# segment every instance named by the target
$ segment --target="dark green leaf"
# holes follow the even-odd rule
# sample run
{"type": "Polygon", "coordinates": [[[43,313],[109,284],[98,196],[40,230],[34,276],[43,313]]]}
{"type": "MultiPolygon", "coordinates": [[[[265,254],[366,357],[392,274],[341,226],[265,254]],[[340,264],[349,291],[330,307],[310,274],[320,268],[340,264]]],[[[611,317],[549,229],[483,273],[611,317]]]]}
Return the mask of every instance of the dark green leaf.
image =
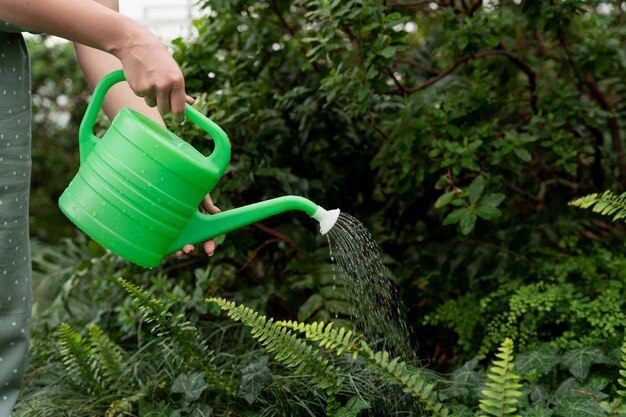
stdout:
{"type": "Polygon", "coordinates": [[[465,215],[461,218],[459,226],[462,234],[466,235],[470,233],[474,228],[477,218],[477,214],[473,211],[467,209],[465,215]]]}
{"type": "Polygon", "coordinates": [[[267,366],[269,358],[268,356],[263,356],[258,360],[251,363],[241,370],[241,375],[242,374],[239,386],[239,391],[248,403],[252,404],[262,391],[273,379],[273,375],[271,371],[267,366]]]}
{"type": "Polygon", "coordinates": [[[434,205],[435,208],[440,208],[445,206],[450,203],[452,199],[453,199],[455,194],[452,190],[441,195],[436,201],[434,205]]]}
{"type": "Polygon", "coordinates": [[[554,412],[547,404],[545,401],[538,401],[540,402],[535,402],[530,405],[523,413],[524,417],[549,417],[553,416],[554,412]]]}
{"type": "Polygon", "coordinates": [[[178,393],[183,394],[187,402],[192,402],[197,400],[205,389],[209,386],[205,380],[204,372],[197,372],[190,375],[184,374],[180,374],[173,383],[171,390],[172,393],[178,393]]]}
{"type": "Polygon", "coordinates": [[[478,216],[485,220],[492,220],[502,216],[502,212],[497,208],[487,205],[479,204],[475,211],[478,216]]]}
{"type": "Polygon", "coordinates": [[[532,158],[532,157],[529,151],[523,148],[516,147],[515,149],[514,147],[514,152],[518,158],[522,160],[522,161],[529,162],[532,158]]]}
{"type": "Polygon", "coordinates": [[[535,350],[519,354],[515,359],[515,368],[518,373],[523,375],[535,370],[536,370],[543,374],[546,374],[559,364],[560,358],[555,349],[554,350],[546,346],[543,349],[535,350]]]}
{"type": "Polygon", "coordinates": [[[468,194],[470,203],[475,204],[480,198],[484,190],[484,179],[482,175],[478,175],[471,183],[468,188],[468,194]]]}
{"type": "Polygon", "coordinates": [[[606,415],[599,403],[599,402],[590,395],[578,394],[573,394],[563,398],[563,400],[557,405],[556,410],[558,416],[569,417],[603,417],[606,415]]]}
{"type": "Polygon", "coordinates": [[[463,218],[467,215],[465,214],[470,212],[470,210],[466,208],[459,208],[461,209],[456,209],[450,213],[448,215],[443,221],[444,226],[445,225],[449,225],[454,224],[460,222],[462,218],[463,218]]]}
{"type": "Polygon", "coordinates": [[[481,198],[480,203],[482,205],[484,205],[492,207],[498,207],[506,197],[504,194],[500,193],[489,193],[491,194],[487,194],[481,198]]]}
{"type": "Polygon", "coordinates": [[[588,375],[591,365],[596,364],[604,364],[609,363],[609,359],[605,356],[599,348],[595,347],[588,347],[584,348],[576,349],[567,352],[563,355],[562,364],[580,381],[584,381],[588,375]]]}
{"type": "Polygon", "coordinates": [[[362,400],[360,396],[353,396],[344,407],[339,408],[336,412],[335,417],[355,417],[362,411],[369,408],[368,404],[362,400]]]}

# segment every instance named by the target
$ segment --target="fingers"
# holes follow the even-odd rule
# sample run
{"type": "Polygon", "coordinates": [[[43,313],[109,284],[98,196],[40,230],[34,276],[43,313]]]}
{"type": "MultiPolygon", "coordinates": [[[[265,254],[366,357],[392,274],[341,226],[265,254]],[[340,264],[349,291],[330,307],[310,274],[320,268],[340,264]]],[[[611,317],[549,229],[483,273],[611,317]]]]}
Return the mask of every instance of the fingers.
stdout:
{"type": "MultiPolygon", "coordinates": [[[[207,194],[204,198],[199,208],[202,213],[207,214],[216,214],[222,212],[219,208],[215,206],[209,194],[207,194]]],[[[208,256],[212,256],[215,252],[216,244],[215,240],[210,240],[203,243],[203,248],[208,256]]],[[[180,259],[183,255],[191,253],[195,250],[195,246],[189,244],[184,246],[182,250],[177,251],[175,254],[176,258],[180,259]]]]}
{"type": "Polygon", "coordinates": [[[204,250],[207,254],[208,256],[212,256],[214,253],[216,246],[215,240],[209,240],[209,241],[203,243],[204,250]]]}
{"type": "Polygon", "coordinates": [[[190,244],[188,244],[184,246],[182,250],[176,252],[175,255],[177,258],[181,258],[184,254],[188,254],[192,253],[195,249],[195,246],[190,244]]]}
{"type": "Polygon", "coordinates": [[[185,110],[185,103],[193,103],[194,99],[188,96],[185,92],[185,85],[183,76],[181,72],[177,71],[166,75],[159,74],[160,78],[151,80],[141,80],[131,84],[129,79],[129,83],[135,94],[143,98],[149,107],[157,107],[160,114],[163,116],[171,112],[174,116],[174,120],[179,123],[184,120],[185,110]]]}
{"type": "Polygon", "coordinates": [[[214,214],[220,213],[222,211],[217,207],[215,206],[209,194],[207,194],[204,198],[201,205],[204,210],[206,210],[207,213],[214,214]]]}

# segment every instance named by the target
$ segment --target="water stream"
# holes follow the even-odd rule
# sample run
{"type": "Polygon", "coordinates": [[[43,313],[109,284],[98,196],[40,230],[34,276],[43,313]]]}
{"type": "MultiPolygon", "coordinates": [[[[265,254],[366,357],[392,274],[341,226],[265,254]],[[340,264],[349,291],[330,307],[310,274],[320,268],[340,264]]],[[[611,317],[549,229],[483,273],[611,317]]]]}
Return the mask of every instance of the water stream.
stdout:
{"type": "Polygon", "coordinates": [[[383,254],[369,232],[359,220],[342,212],[335,225],[327,234],[331,253],[331,260],[336,264],[335,273],[338,272],[340,283],[345,289],[350,311],[351,319],[374,350],[386,350],[393,356],[399,356],[408,363],[416,361],[416,349],[411,343],[410,333],[405,321],[405,309],[398,295],[394,274],[383,263],[383,254]]]}

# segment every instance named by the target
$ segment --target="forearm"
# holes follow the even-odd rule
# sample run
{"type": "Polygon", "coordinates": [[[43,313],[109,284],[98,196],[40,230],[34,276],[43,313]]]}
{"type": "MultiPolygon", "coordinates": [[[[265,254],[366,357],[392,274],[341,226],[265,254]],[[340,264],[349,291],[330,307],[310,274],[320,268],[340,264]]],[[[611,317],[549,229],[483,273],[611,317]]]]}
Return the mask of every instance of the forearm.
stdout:
{"type": "MultiPolygon", "coordinates": [[[[92,90],[93,90],[102,77],[113,71],[121,69],[122,65],[119,59],[110,54],[94,48],[75,42],[74,45],[78,62],[80,66],[84,76],[92,90]]],[[[130,88],[127,82],[117,84],[109,91],[103,104],[103,110],[111,121],[122,107],[129,107],[146,115],[163,125],[163,121],[157,109],[149,107],[142,98],[138,97],[130,88]]],[[[119,0],[95,0],[100,4],[116,12],[119,12],[119,0]]]]}
{"type": "Polygon", "coordinates": [[[116,55],[129,44],[139,42],[146,37],[147,30],[132,20],[97,2],[88,0],[0,0],[0,19],[29,29],[51,34],[105,51],[116,55]]]}

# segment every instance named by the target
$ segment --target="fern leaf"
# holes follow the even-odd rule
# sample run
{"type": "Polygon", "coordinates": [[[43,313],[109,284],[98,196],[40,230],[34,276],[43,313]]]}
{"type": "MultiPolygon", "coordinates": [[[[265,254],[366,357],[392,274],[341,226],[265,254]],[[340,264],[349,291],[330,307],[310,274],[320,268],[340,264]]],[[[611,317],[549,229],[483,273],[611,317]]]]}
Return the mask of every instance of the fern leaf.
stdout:
{"type": "Polygon", "coordinates": [[[622,397],[622,398],[626,398],[626,337],[622,344],[621,349],[621,353],[620,368],[619,373],[622,378],[618,378],[618,384],[622,389],[617,390],[618,395],[622,397]]]}
{"type": "Polygon", "coordinates": [[[123,350],[115,343],[95,324],[91,324],[88,328],[88,333],[91,350],[91,356],[92,368],[96,369],[101,383],[110,386],[115,386],[115,382],[119,379],[122,374],[125,361],[123,350]]]}
{"type": "Polygon", "coordinates": [[[87,342],[73,327],[66,323],[62,323],[59,328],[59,351],[68,376],[77,386],[86,387],[88,393],[93,394],[100,392],[103,387],[98,370],[95,365],[91,360],[92,354],[92,350],[87,342]]]}
{"type": "Polygon", "coordinates": [[[343,379],[335,368],[329,364],[328,359],[324,358],[321,352],[306,343],[286,328],[278,326],[272,319],[268,319],[249,308],[220,298],[210,298],[206,302],[214,302],[233,319],[242,323],[251,329],[251,333],[276,360],[283,365],[293,369],[296,374],[310,374],[320,388],[328,390],[332,393],[337,391],[343,379]]]}
{"type": "Polygon", "coordinates": [[[514,416],[518,416],[517,411],[518,399],[523,395],[519,389],[523,386],[517,382],[521,377],[513,373],[513,341],[506,337],[495,356],[500,360],[493,360],[486,377],[491,381],[485,384],[487,388],[481,391],[485,398],[480,399],[479,407],[485,414],[496,417],[514,416]]]}
{"type": "Polygon", "coordinates": [[[613,221],[615,221],[626,217],[626,192],[619,195],[614,194],[610,191],[606,191],[600,194],[596,193],[579,198],[569,203],[570,205],[586,209],[590,209],[594,212],[604,215],[613,216],[613,221]]]}
{"type": "Polygon", "coordinates": [[[411,369],[399,358],[390,359],[389,353],[385,351],[374,352],[365,342],[354,336],[351,331],[343,329],[335,330],[332,323],[325,324],[321,322],[307,324],[290,321],[281,321],[276,324],[302,333],[309,340],[318,342],[322,346],[335,351],[338,355],[345,351],[353,353],[353,357],[360,356],[372,365],[386,378],[401,385],[404,392],[409,393],[417,399],[432,416],[443,417],[449,415],[449,410],[440,402],[434,384],[430,384],[422,375],[418,369],[411,369]]]}

